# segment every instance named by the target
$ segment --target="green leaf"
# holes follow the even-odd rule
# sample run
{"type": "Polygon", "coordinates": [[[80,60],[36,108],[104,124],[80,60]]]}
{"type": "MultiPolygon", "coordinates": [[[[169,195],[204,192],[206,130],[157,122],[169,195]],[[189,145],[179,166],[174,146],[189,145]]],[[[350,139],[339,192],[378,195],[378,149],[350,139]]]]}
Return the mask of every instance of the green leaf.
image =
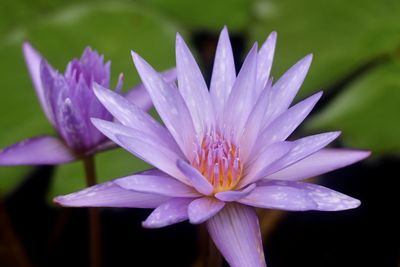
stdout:
{"type": "MultiPolygon", "coordinates": [[[[90,46],[105,55],[105,60],[112,60],[112,76],[114,85],[120,71],[125,73],[124,88],[129,89],[140,81],[132,62],[130,51],[134,50],[140,54],[159,71],[175,66],[174,51],[175,34],[179,29],[175,24],[151,9],[135,4],[114,2],[110,3],[97,3],[91,4],[75,5],[39,18],[0,39],[0,72],[2,76],[2,85],[3,95],[0,99],[1,128],[0,133],[0,148],[7,146],[23,139],[41,134],[53,134],[54,131],[44,117],[36,97],[22,56],[21,45],[24,40],[30,41],[53,66],[63,71],[68,61],[75,57],[79,57],[86,46],[90,46]]],[[[143,168],[144,164],[134,160],[130,155],[129,160],[125,159],[127,153],[115,152],[108,152],[99,158],[102,177],[112,178],[126,173],[122,170],[133,172],[143,168]]],[[[78,183],[72,179],[83,179],[83,173],[80,164],[72,164],[59,169],[51,195],[67,193],[83,186],[82,180],[78,183]]],[[[29,169],[16,167],[10,168],[2,168],[0,170],[0,190],[10,190],[15,184],[9,182],[14,180],[29,169]]]]}
{"type": "Polygon", "coordinates": [[[268,1],[257,1],[254,7],[254,14],[258,21],[250,29],[251,36],[250,41],[256,40],[263,42],[269,33],[274,30],[278,32],[278,40],[273,71],[275,78],[279,77],[286,69],[308,53],[314,53],[314,59],[310,72],[300,93],[301,98],[315,91],[327,88],[348,76],[351,72],[379,56],[388,54],[395,50],[400,44],[400,25],[399,21],[400,7],[400,1],[394,0],[379,1],[369,0],[357,0],[351,1],[341,0],[331,1],[309,0],[302,1],[292,0],[270,0],[268,1]]]}
{"type": "Polygon", "coordinates": [[[311,119],[307,124],[305,129],[315,131],[340,129],[343,133],[342,138],[346,144],[353,147],[369,149],[378,154],[385,153],[399,153],[400,149],[400,125],[399,121],[400,107],[400,61],[393,60],[370,71],[355,81],[341,94],[320,113],[311,119]]]}
{"type": "Polygon", "coordinates": [[[217,31],[221,30],[224,25],[227,25],[231,31],[236,31],[245,30],[245,27],[249,25],[251,20],[251,5],[253,1],[243,0],[232,0],[228,1],[216,0],[193,0],[189,1],[185,0],[147,0],[142,2],[158,9],[189,29],[194,30],[206,30],[217,31]]]}

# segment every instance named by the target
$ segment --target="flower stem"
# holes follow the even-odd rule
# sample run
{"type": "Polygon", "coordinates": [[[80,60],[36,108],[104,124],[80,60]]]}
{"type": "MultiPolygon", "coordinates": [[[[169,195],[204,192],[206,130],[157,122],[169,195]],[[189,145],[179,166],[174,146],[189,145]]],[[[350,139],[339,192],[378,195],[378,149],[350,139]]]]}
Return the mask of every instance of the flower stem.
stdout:
{"type": "MultiPolygon", "coordinates": [[[[100,226],[100,216],[98,208],[89,208],[89,229],[90,235],[89,233],[90,239],[89,245],[90,257],[90,267],[101,267],[101,249],[100,226]]],[[[86,177],[87,186],[92,186],[96,184],[96,175],[94,157],[92,156],[86,156],[83,160],[86,177]]]]}

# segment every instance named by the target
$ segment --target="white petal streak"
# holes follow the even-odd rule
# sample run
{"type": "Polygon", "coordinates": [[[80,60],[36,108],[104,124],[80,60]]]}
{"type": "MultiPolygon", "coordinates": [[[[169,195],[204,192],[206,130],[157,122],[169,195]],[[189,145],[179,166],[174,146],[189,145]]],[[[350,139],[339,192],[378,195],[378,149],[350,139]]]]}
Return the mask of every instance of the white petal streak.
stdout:
{"type": "Polygon", "coordinates": [[[217,214],[207,221],[207,229],[214,242],[231,267],[266,267],[258,219],[254,208],[235,203],[229,203],[217,214]]]}
{"type": "Polygon", "coordinates": [[[178,84],[179,90],[190,112],[197,134],[201,136],[208,130],[214,127],[214,113],[210,95],[203,77],[199,68],[193,56],[181,36],[177,33],[176,40],[176,58],[177,68],[178,84]]]}

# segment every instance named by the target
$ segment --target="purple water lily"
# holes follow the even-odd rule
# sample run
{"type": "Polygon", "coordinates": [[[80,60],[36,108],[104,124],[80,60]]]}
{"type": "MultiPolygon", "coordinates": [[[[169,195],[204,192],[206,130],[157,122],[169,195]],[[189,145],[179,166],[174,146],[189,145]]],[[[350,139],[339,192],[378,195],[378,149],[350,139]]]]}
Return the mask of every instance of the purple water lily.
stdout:
{"type": "MultiPolygon", "coordinates": [[[[110,147],[112,143],[99,131],[93,125],[90,120],[91,117],[96,117],[111,121],[112,116],[97,99],[93,92],[92,85],[96,83],[109,88],[110,80],[110,61],[104,63],[103,56],[89,48],[85,49],[80,59],[74,59],[68,64],[64,74],[59,73],[28,43],[23,43],[23,49],[24,57],[34,85],[41,106],[47,118],[58,133],[58,137],[46,136],[40,136],[25,140],[9,147],[0,152],[0,165],[23,165],[56,164],[66,163],[92,154],[110,147]]],[[[144,109],[148,109],[152,106],[151,99],[142,85],[125,94],[127,99],[144,109]]],[[[175,70],[165,73],[165,78],[167,82],[175,81],[175,70]]],[[[123,76],[120,74],[115,91],[119,93],[122,87],[123,76]]]]}
{"type": "Polygon", "coordinates": [[[310,55],[296,63],[274,85],[269,77],[275,48],[276,32],[270,35],[259,51],[256,43],[248,54],[238,75],[236,76],[231,46],[226,27],[220,34],[214,65],[210,89],[208,90],[198,66],[185,43],[178,33],[176,41],[176,61],[179,87],[167,84],[157,72],[137,54],[132,51],[133,61],[165,127],[117,94],[99,85],[95,85],[95,94],[119,122],[112,122],[96,118],[93,122],[99,130],[119,145],[155,167],[150,170],[111,181],[64,196],[57,197],[55,201],[63,206],[86,207],[117,207],[156,208],[142,224],[148,228],[157,228],[187,220],[194,224],[206,223],[208,231],[216,245],[231,266],[244,267],[266,266],[258,220],[254,207],[295,211],[315,210],[332,211],[351,209],[360,205],[361,201],[318,185],[302,182],[301,180],[328,172],[356,162],[368,156],[369,152],[364,151],[323,148],[339,136],[339,132],[331,132],[314,135],[292,141],[286,140],[309,113],[321,96],[320,92],[290,107],[292,102],[306,75],[312,59],[310,55]]]}

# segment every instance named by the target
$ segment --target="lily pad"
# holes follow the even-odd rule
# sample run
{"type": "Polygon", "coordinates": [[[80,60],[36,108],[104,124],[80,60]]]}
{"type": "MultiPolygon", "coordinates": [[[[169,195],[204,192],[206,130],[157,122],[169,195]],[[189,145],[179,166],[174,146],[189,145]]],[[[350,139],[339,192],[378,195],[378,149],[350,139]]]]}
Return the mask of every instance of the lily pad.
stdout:
{"type": "Polygon", "coordinates": [[[386,63],[367,73],[351,84],[331,103],[320,113],[311,119],[306,125],[307,130],[315,131],[339,129],[343,131],[342,140],[352,147],[363,148],[372,150],[376,154],[388,153],[391,154],[399,154],[400,148],[400,125],[399,121],[400,107],[400,60],[394,59],[386,63]]]}
{"type": "Polygon", "coordinates": [[[400,44],[400,25],[399,21],[400,7],[400,1],[394,0],[379,1],[369,0],[362,0],[348,1],[344,0],[330,1],[308,0],[302,1],[288,0],[255,1],[253,12],[257,21],[250,29],[250,40],[264,41],[268,34],[274,30],[278,32],[278,40],[273,72],[276,79],[289,67],[308,53],[314,53],[314,58],[310,72],[301,91],[299,96],[303,97],[321,89],[325,90],[347,77],[356,69],[383,55],[391,54],[400,44]]]}

